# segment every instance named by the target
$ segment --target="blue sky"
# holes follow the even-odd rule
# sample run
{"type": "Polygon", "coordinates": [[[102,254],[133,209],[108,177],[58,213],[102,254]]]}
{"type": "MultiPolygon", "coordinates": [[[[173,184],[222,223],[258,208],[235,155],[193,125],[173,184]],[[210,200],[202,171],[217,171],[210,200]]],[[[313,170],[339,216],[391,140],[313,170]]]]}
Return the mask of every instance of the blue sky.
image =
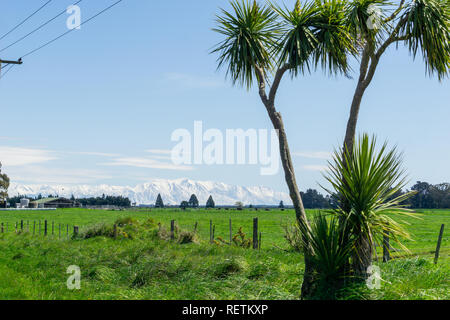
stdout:
{"type": "MultiPolygon", "coordinates": [[[[167,153],[175,144],[170,138],[173,131],[179,128],[193,129],[194,121],[201,120],[206,128],[231,129],[240,128],[271,129],[271,125],[255,89],[249,91],[232,85],[225,78],[224,71],[216,71],[216,56],[208,53],[221,38],[211,30],[219,7],[228,7],[227,1],[142,1],[124,0],[121,4],[62,39],[26,58],[23,65],[13,68],[0,82],[0,118],[0,160],[4,165],[4,170],[16,183],[134,185],[155,178],[190,178],[196,180],[209,180],[248,186],[263,185],[286,192],[283,175],[260,176],[259,166],[196,166],[181,168],[171,165],[167,153]]],[[[412,182],[422,180],[437,183],[450,180],[448,165],[450,157],[450,88],[448,80],[439,83],[437,79],[427,77],[421,58],[414,61],[405,49],[392,47],[385,54],[372,84],[363,100],[358,131],[377,135],[380,142],[386,139],[404,152],[405,166],[412,182]]],[[[320,72],[290,80],[288,76],[283,80],[278,97],[278,109],[283,113],[300,189],[315,188],[323,181],[320,169],[326,165],[326,154],[342,142],[356,80],[343,77],[329,77],[320,72]]],[[[66,14],[22,42],[0,53],[1,59],[16,59],[66,30],[66,14]]],[[[5,33],[46,1],[7,1],[3,3],[0,22],[0,34],[5,33]]],[[[55,0],[22,26],[0,42],[2,48],[69,6],[73,1],[55,0]]],[[[80,5],[84,20],[115,1],[111,0],[84,0],[80,5]]]]}

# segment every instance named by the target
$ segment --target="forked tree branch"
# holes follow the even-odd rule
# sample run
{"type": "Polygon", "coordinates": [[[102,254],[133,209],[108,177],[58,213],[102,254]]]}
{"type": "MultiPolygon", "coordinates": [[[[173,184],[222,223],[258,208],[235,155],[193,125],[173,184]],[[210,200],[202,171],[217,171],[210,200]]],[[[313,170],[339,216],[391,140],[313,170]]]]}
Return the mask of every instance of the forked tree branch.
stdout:
{"type": "Polygon", "coordinates": [[[405,1],[406,0],[402,0],[399,5],[398,9],[392,13],[392,15],[383,22],[386,23],[391,21],[394,20],[401,11],[403,8],[405,1]]]}
{"type": "Polygon", "coordinates": [[[399,41],[406,40],[410,37],[407,36],[399,37],[398,34],[401,28],[407,20],[407,17],[403,17],[398,23],[388,38],[379,48],[376,52],[370,56],[370,66],[364,81],[363,82],[364,86],[366,87],[371,83],[380,59],[383,54],[386,50],[391,44],[399,41]]]}
{"type": "Polygon", "coordinates": [[[269,95],[269,103],[274,104],[277,92],[282,78],[286,71],[287,71],[291,68],[290,64],[286,63],[278,69],[275,75],[269,95]]]}

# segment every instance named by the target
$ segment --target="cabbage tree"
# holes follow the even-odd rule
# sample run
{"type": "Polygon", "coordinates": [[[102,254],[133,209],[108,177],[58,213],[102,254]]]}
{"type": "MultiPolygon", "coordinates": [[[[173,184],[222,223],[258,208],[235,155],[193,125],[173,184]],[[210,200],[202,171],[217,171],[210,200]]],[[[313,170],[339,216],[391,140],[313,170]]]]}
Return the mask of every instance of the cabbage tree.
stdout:
{"type": "MultiPolygon", "coordinates": [[[[282,116],[276,104],[276,97],[280,83],[287,73],[294,77],[321,67],[331,74],[348,72],[348,55],[355,50],[346,22],[346,2],[337,0],[313,1],[302,4],[298,0],[293,9],[272,5],[262,5],[255,1],[237,0],[231,2],[232,9],[228,11],[223,9],[217,17],[217,25],[213,30],[224,38],[216,47],[213,52],[218,54],[218,67],[226,69],[227,75],[233,83],[250,89],[256,84],[262,102],[274,128],[278,133],[280,155],[286,181],[295,211],[298,223],[308,230],[309,225],[297,183],[286,132],[282,116]]],[[[313,279],[312,264],[305,254],[305,270],[302,291],[302,297],[309,295],[313,279]]],[[[303,235],[308,246],[307,234],[303,235]]]]}
{"type": "Polygon", "coordinates": [[[345,136],[344,145],[351,152],[353,148],[358,117],[362,100],[365,93],[372,81],[380,61],[388,47],[394,46],[397,48],[401,45],[406,46],[414,59],[419,55],[423,58],[427,72],[430,76],[436,75],[441,82],[448,75],[450,64],[450,0],[403,0],[392,10],[392,2],[385,0],[354,0],[348,3],[348,22],[354,43],[360,53],[359,76],[353,98],[345,136]]]}

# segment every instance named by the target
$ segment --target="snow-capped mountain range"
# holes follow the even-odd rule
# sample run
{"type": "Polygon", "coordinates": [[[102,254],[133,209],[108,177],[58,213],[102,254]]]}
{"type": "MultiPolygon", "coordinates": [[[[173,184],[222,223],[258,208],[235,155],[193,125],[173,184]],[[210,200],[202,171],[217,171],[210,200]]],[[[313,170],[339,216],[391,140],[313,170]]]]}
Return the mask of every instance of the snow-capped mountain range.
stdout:
{"type": "Polygon", "coordinates": [[[54,195],[58,195],[64,197],[69,197],[73,195],[77,198],[95,197],[104,195],[117,196],[123,196],[138,204],[154,204],[158,193],[160,193],[165,204],[170,204],[175,205],[180,203],[185,200],[189,200],[191,194],[196,194],[199,200],[200,204],[204,205],[211,194],[216,204],[221,205],[234,205],[238,200],[247,205],[251,204],[256,205],[275,205],[282,201],[286,204],[291,204],[291,201],[287,193],[275,191],[267,187],[260,186],[250,187],[237,186],[218,182],[202,181],[195,181],[187,179],[168,180],[164,179],[154,179],[152,181],[134,186],[86,185],[43,185],[35,184],[25,185],[12,183],[8,191],[10,196],[17,195],[36,196],[40,194],[43,196],[54,195]]]}

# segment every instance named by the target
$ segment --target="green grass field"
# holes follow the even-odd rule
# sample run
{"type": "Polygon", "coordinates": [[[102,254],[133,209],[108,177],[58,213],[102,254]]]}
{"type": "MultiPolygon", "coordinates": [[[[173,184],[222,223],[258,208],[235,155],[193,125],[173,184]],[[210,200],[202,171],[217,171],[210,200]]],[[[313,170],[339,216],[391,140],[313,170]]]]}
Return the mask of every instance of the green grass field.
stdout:
{"type": "MultiPolygon", "coordinates": [[[[8,212],[0,211],[0,223],[8,224],[8,231],[0,235],[0,299],[299,299],[303,268],[301,255],[289,249],[283,237],[283,225],[294,222],[294,213],[290,210],[253,211],[217,210],[145,210],[111,211],[75,209],[66,209],[48,212],[8,212]],[[102,237],[80,240],[67,239],[65,232],[67,224],[80,227],[81,232],[98,223],[112,224],[119,217],[132,217],[142,223],[150,218],[168,228],[170,220],[175,220],[181,229],[190,230],[198,223],[199,243],[181,244],[149,237],[136,237],[132,239],[114,239],[102,237]],[[229,221],[231,217],[234,233],[241,227],[250,236],[253,217],[258,217],[262,240],[262,250],[254,250],[224,245],[209,244],[209,220],[215,225],[215,237],[229,238],[229,221]],[[81,290],[68,290],[66,286],[66,268],[71,265],[80,265],[82,275],[81,290]],[[41,220],[41,234],[32,235],[33,222],[41,220]],[[23,219],[25,234],[16,234],[14,226],[23,219]],[[48,220],[49,236],[43,237],[43,220],[48,220]],[[62,235],[59,240],[59,224],[63,224],[62,235]],[[52,236],[52,222],[56,228],[52,236]]],[[[379,290],[369,290],[364,287],[350,288],[340,296],[346,299],[450,299],[450,249],[448,231],[444,233],[440,259],[437,266],[432,263],[440,226],[443,222],[449,228],[450,211],[438,210],[422,211],[421,220],[407,219],[414,240],[405,242],[413,254],[387,263],[377,263],[381,268],[383,281],[379,290]]]]}

